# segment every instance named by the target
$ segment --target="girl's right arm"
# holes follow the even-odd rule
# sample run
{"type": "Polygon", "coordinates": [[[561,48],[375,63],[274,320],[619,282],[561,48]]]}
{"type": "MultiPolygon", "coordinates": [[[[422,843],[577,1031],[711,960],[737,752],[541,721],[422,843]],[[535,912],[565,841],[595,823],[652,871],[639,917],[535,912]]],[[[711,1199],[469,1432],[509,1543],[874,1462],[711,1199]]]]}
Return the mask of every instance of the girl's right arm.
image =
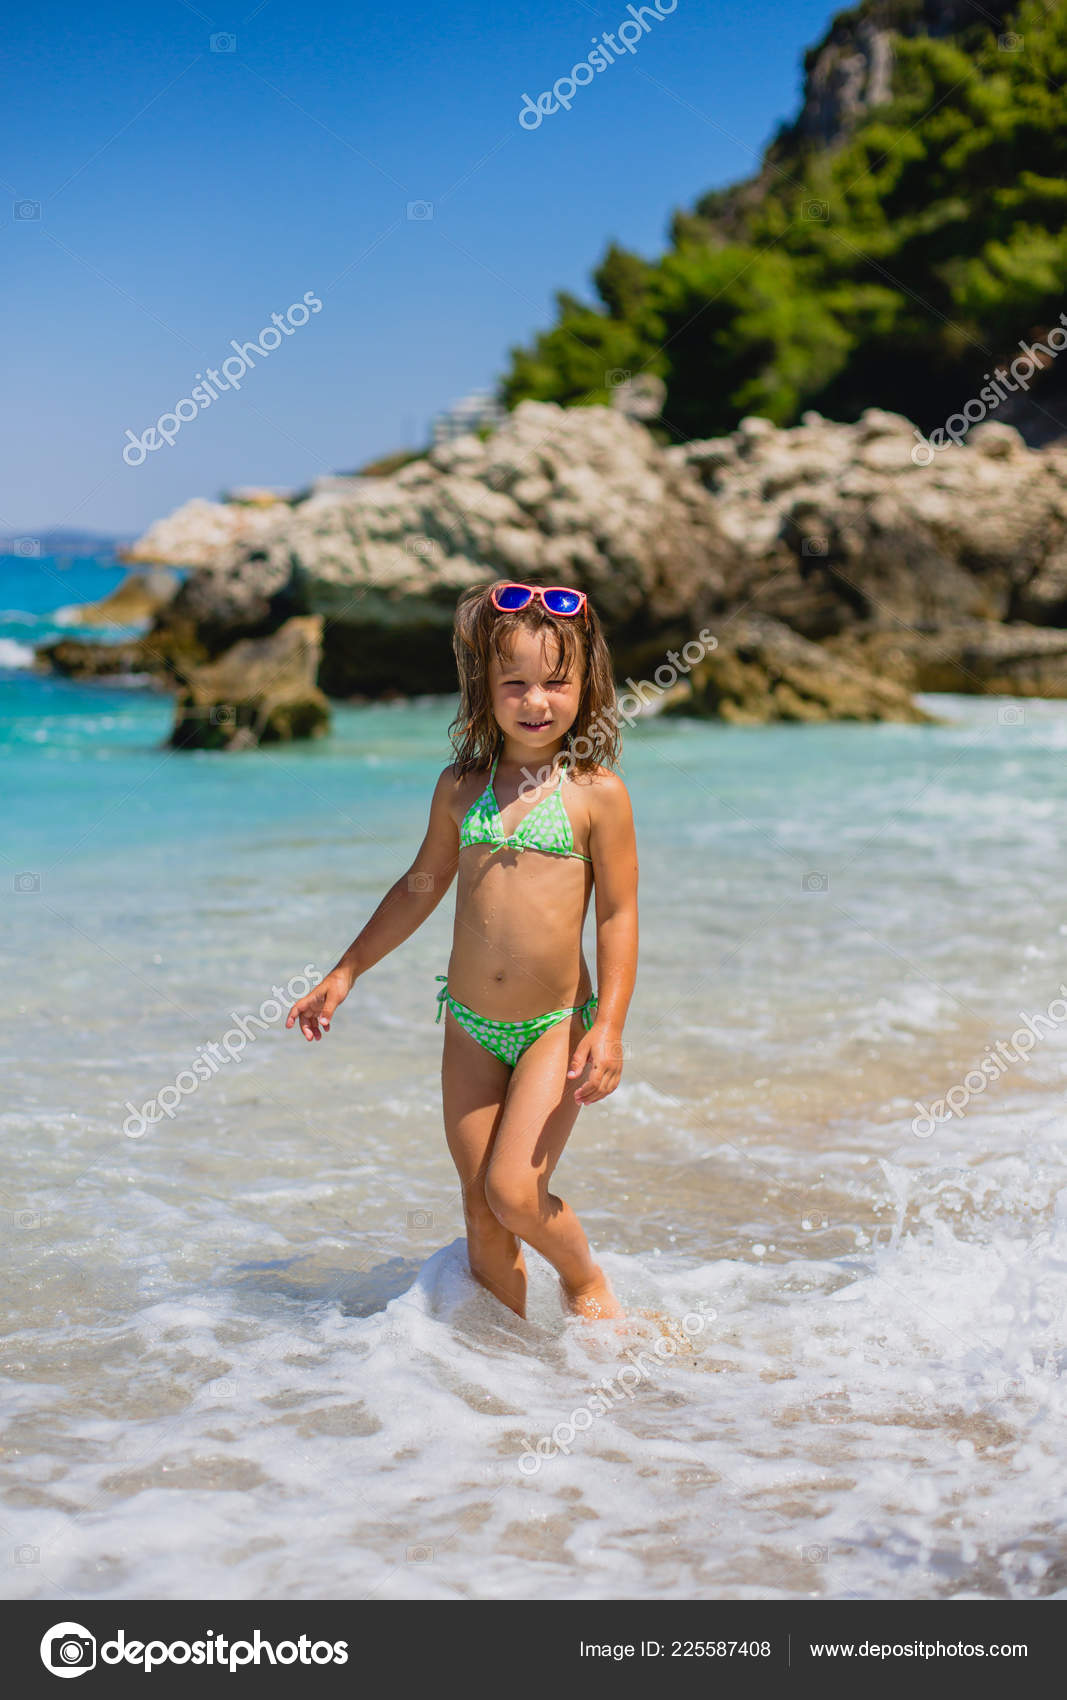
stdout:
{"type": "Polygon", "coordinates": [[[286,1029],[298,1022],[307,1041],[321,1039],[335,1010],[346,997],[356,979],[410,937],[436,907],[454,879],[458,863],[459,833],[451,806],[457,787],[452,768],[442,771],[435,788],[426,835],[410,867],[389,890],[365,926],[328,975],[289,1010],[286,1029]]]}

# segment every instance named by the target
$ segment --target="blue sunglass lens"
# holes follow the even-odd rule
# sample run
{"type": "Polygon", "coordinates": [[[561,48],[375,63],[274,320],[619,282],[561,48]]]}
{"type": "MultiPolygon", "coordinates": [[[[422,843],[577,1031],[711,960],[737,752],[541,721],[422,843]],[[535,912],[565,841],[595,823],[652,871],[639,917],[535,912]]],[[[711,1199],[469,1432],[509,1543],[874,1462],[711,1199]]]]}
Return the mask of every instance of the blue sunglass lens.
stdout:
{"type": "Polygon", "coordinates": [[[545,596],[546,604],[551,612],[558,614],[574,614],[580,605],[580,598],[576,592],[558,590],[549,592],[545,596]]]}
{"type": "Polygon", "coordinates": [[[496,596],[497,606],[506,611],[516,611],[522,608],[530,599],[530,592],[519,586],[507,586],[498,591],[496,596]]]}

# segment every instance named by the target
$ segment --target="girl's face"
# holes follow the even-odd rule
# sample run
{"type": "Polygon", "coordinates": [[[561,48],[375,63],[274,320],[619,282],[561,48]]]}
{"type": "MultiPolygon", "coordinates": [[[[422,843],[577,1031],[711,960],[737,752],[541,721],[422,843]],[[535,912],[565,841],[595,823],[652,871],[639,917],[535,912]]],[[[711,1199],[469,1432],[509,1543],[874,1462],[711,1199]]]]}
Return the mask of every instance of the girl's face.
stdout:
{"type": "Polygon", "coordinates": [[[536,632],[520,627],[512,635],[511,648],[503,663],[494,653],[490,659],[489,681],[493,713],[504,735],[517,743],[541,750],[560,743],[578,715],[583,680],[577,662],[568,666],[565,660],[554,661],[556,645],[544,630],[536,632]]]}

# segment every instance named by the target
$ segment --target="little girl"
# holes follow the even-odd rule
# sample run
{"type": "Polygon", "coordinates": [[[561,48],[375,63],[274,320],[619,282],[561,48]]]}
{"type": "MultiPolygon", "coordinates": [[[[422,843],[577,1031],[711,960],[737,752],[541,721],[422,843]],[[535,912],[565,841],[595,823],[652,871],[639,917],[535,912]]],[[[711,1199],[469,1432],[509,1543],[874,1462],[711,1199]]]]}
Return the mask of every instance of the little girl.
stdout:
{"type": "Polygon", "coordinates": [[[616,773],[618,735],[610,658],[598,618],[582,591],[501,581],[463,594],[452,633],[462,695],[450,733],[457,759],[437,779],[425,838],[415,858],[332,971],[287,1014],[309,1041],[319,1040],[357,978],[408,938],[432,912],[459,872],[453,944],[437,1012],[445,1014],[442,1084],[446,1138],[461,1179],[470,1269],[476,1279],[520,1316],[525,1316],[526,1274],[521,1241],[534,1247],[557,1269],[566,1308],[588,1320],[624,1314],[572,1210],[548,1185],[582,1106],[607,1098],[621,1079],[622,1030],[636,975],[638,870],[632,813],[626,788],[616,773]],[[598,991],[594,993],[582,948],[583,921],[595,886],[598,991]]]}

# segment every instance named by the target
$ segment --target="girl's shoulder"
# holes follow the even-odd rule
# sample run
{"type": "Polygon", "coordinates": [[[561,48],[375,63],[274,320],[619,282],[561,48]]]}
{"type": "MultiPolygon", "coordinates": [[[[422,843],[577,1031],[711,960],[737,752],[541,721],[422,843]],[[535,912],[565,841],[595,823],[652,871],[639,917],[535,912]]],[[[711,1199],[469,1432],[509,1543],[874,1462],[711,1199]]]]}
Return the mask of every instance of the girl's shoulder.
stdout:
{"type": "Polygon", "coordinates": [[[621,776],[615,769],[605,766],[594,766],[568,776],[577,784],[587,786],[591,792],[607,797],[621,797],[628,796],[627,788],[621,776]]]}
{"type": "Polygon", "coordinates": [[[581,799],[591,828],[599,822],[605,825],[632,817],[632,809],[628,789],[620,774],[610,767],[596,766],[574,776],[577,797],[581,799]]]}

